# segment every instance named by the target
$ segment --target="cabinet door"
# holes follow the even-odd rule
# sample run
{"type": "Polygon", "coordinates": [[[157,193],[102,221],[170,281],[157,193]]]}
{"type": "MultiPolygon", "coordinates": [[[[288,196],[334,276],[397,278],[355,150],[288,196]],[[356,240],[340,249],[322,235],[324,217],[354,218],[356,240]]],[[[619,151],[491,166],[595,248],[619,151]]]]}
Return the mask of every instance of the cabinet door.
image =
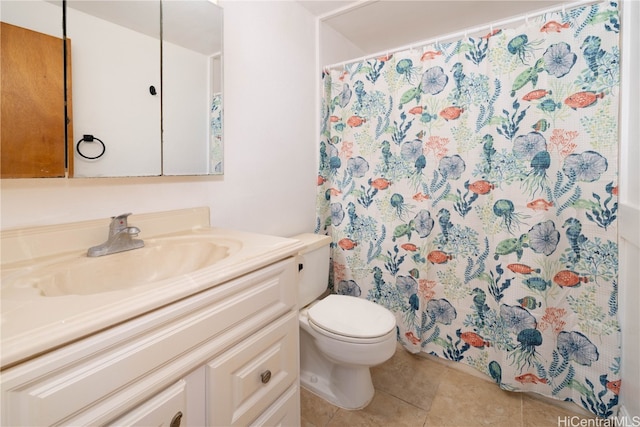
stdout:
{"type": "Polygon", "coordinates": [[[283,394],[297,380],[299,361],[298,355],[299,337],[298,312],[291,312],[265,327],[253,336],[240,343],[208,364],[207,381],[207,424],[211,426],[226,426],[247,425],[257,418],[283,394]]]}
{"type": "Polygon", "coordinates": [[[2,22],[1,27],[1,108],[1,125],[0,136],[1,158],[0,177],[7,178],[65,177],[65,133],[64,62],[63,40],[58,38],[2,22]]]}
{"type": "Polygon", "coordinates": [[[110,423],[107,425],[120,427],[131,426],[155,426],[178,427],[181,425],[186,425],[184,415],[186,412],[186,382],[181,380],[129,412],[110,423]]]}

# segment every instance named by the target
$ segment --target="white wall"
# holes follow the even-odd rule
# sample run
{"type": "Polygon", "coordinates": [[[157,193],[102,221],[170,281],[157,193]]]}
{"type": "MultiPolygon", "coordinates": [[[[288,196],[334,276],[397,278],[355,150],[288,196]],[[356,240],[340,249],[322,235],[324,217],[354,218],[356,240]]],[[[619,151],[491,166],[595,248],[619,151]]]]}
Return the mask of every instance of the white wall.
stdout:
{"type": "Polygon", "coordinates": [[[621,402],[626,415],[640,417],[640,237],[640,162],[640,99],[640,85],[638,81],[640,70],[640,3],[634,0],[624,0],[622,4],[622,63],[621,120],[621,149],[620,170],[619,253],[620,258],[619,279],[620,322],[622,333],[622,381],[621,402]]]}
{"type": "Polygon", "coordinates": [[[320,22],[319,46],[320,64],[326,66],[348,60],[364,56],[365,52],[347,39],[341,34],[327,24],[320,22]]]}
{"type": "Polygon", "coordinates": [[[225,175],[221,177],[187,177],[1,180],[1,228],[65,222],[106,217],[125,212],[141,213],[198,206],[210,206],[212,225],[283,236],[312,231],[315,225],[315,188],[317,171],[316,150],[316,112],[315,20],[305,9],[293,2],[229,1],[223,3],[225,15],[224,35],[225,47],[224,67],[225,125],[225,175]]]}

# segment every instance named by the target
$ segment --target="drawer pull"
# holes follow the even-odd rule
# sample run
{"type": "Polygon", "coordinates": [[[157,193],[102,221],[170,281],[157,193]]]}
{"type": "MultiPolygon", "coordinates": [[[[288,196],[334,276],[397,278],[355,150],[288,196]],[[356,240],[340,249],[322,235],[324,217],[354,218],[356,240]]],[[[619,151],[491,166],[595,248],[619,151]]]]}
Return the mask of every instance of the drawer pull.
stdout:
{"type": "Polygon", "coordinates": [[[271,377],[271,371],[269,370],[266,371],[260,374],[261,381],[263,384],[267,384],[270,381],[271,377]]]}
{"type": "Polygon", "coordinates": [[[170,423],[170,427],[180,427],[181,421],[183,415],[181,411],[180,411],[175,414],[170,423]]]}

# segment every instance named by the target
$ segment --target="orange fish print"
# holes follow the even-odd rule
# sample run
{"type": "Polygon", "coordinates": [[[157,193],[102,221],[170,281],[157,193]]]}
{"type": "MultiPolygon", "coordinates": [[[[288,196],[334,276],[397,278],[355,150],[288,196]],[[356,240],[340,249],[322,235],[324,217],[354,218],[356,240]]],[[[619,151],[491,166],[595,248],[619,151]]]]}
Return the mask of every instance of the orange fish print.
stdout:
{"type": "Polygon", "coordinates": [[[352,240],[347,238],[343,238],[338,242],[338,246],[343,249],[346,250],[351,250],[355,247],[357,246],[357,242],[355,242],[352,240]]]}
{"type": "Polygon", "coordinates": [[[415,251],[418,249],[416,245],[411,243],[404,243],[406,244],[402,244],[401,247],[402,248],[408,251],[415,251]]]}
{"type": "Polygon", "coordinates": [[[366,119],[362,118],[358,116],[352,116],[347,120],[347,124],[352,127],[358,127],[362,125],[362,124],[366,122],[366,119]]]}
{"type": "Polygon", "coordinates": [[[454,120],[460,117],[461,113],[465,112],[464,111],[464,107],[451,106],[443,109],[439,114],[442,117],[446,120],[454,120]]]}
{"type": "Polygon", "coordinates": [[[614,381],[608,381],[606,384],[606,388],[613,392],[616,395],[618,395],[620,390],[621,384],[621,380],[618,380],[614,381]]]}
{"type": "Polygon", "coordinates": [[[460,338],[466,343],[472,346],[477,348],[490,347],[490,343],[477,334],[473,332],[464,332],[460,334],[460,338]]]}
{"type": "Polygon", "coordinates": [[[553,206],[553,203],[541,198],[542,199],[537,199],[527,203],[527,207],[534,210],[543,210],[547,211],[549,208],[553,206]]]}
{"type": "Polygon", "coordinates": [[[589,106],[595,103],[597,99],[601,99],[605,96],[604,92],[597,94],[595,92],[587,91],[579,92],[569,96],[563,101],[566,105],[575,110],[578,108],[584,108],[589,106]]]}
{"type": "Polygon", "coordinates": [[[540,273],[541,269],[533,269],[530,267],[526,265],[517,263],[513,263],[513,264],[506,265],[508,269],[515,273],[526,274],[530,274],[533,272],[540,273]]]}
{"type": "Polygon", "coordinates": [[[549,21],[541,27],[540,32],[545,32],[547,33],[556,32],[560,33],[561,29],[566,29],[570,27],[570,25],[568,22],[561,24],[556,21],[549,21]]]}
{"type": "Polygon", "coordinates": [[[536,384],[540,383],[547,384],[547,379],[545,378],[540,378],[535,375],[531,373],[527,373],[516,377],[515,376],[515,380],[523,384],[529,383],[536,384]]]}
{"type": "Polygon", "coordinates": [[[573,287],[582,283],[588,283],[588,277],[580,276],[576,273],[572,271],[568,270],[564,270],[559,272],[554,276],[553,281],[562,287],[573,287]]]}
{"type": "Polygon", "coordinates": [[[392,54],[388,54],[390,55],[386,55],[378,57],[376,59],[381,62],[386,62],[390,60],[393,56],[392,54]]]}
{"type": "Polygon", "coordinates": [[[445,263],[449,260],[453,259],[453,256],[444,252],[438,250],[434,250],[428,254],[427,259],[429,261],[433,264],[441,264],[445,263]]]}
{"type": "Polygon", "coordinates": [[[442,55],[442,52],[440,51],[427,51],[423,53],[420,59],[422,61],[431,60],[435,59],[436,56],[442,55]]]}
{"type": "Polygon", "coordinates": [[[339,121],[340,120],[339,117],[332,115],[332,117],[331,115],[329,119],[330,121],[330,122],[334,123],[339,121]]]}
{"type": "Polygon", "coordinates": [[[332,197],[333,196],[337,196],[339,195],[343,193],[338,189],[334,188],[330,188],[329,191],[332,197]]]}
{"type": "Polygon", "coordinates": [[[422,114],[423,110],[423,107],[421,106],[418,106],[411,108],[409,111],[410,114],[418,115],[422,114]]]}
{"type": "Polygon", "coordinates": [[[344,80],[349,73],[346,71],[345,71],[340,75],[339,79],[340,81],[344,81],[344,80]]]}
{"type": "Polygon", "coordinates": [[[387,189],[391,184],[391,182],[384,178],[378,178],[372,181],[369,181],[370,186],[371,186],[376,189],[381,190],[387,189]]]}
{"type": "Polygon", "coordinates": [[[548,95],[552,94],[552,91],[543,89],[538,89],[530,92],[523,96],[522,100],[529,101],[536,100],[544,97],[548,95]]]}
{"type": "Polygon", "coordinates": [[[420,339],[413,334],[414,333],[410,331],[405,333],[405,337],[413,344],[415,345],[419,343],[420,341],[420,339]]]}
{"type": "Polygon", "coordinates": [[[483,39],[487,40],[492,37],[502,32],[502,30],[500,29],[496,29],[481,37],[483,39]]]}
{"type": "Polygon", "coordinates": [[[495,189],[495,185],[488,182],[484,180],[480,180],[469,184],[465,184],[465,187],[470,191],[477,194],[482,195],[489,193],[493,189],[495,189]]]}
{"type": "Polygon", "coordinates": [[[326,183],[326,178],[322,177],[324,176],[318,175],[317,181],[317,185],[322,185],[325,181],[326,183]]]}
{"type": "Polygon", "coordinates": [[[419,192],[412,196],[413,200],[420,202],[425,201],[429,199],[429,196],[421,192],[419,192]]]}
{"type": "Polygon", "coordinates": [[[613,188],[612,186],[611,194],[617,196],[618,194],[618,186],[614,186],[613,188]]]}

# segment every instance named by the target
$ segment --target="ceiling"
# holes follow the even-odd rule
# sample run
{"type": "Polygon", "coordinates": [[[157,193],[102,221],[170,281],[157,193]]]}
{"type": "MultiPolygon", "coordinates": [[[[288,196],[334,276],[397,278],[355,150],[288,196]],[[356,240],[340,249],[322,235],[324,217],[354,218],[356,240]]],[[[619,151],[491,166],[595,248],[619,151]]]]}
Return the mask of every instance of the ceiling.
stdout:
{"type": "MultiPolygon", "coordinates": [[[[162,18],[163,22],[162,39],[205,55],[211,55],[222,51],[222,8],[208,1],[165,1],[162,5],[162,18]]],[[[67,0],[68,7],[155,38],[160,38],[160,2],[144,0],[129,0],[125,1],[103,0],[67,0]]],[[[47,0],[53,3],[60,3],[56,0],[47,0]]]]}
{"type": "Polygon", "coordinates": [[[298,0],[304,7],[357,46],[366,54],[376,53],[468,29],[533,12],[544,10],[568,2],[559,0],[426,0],[369,0],[353,1],[311,0],[298,0]]]}

